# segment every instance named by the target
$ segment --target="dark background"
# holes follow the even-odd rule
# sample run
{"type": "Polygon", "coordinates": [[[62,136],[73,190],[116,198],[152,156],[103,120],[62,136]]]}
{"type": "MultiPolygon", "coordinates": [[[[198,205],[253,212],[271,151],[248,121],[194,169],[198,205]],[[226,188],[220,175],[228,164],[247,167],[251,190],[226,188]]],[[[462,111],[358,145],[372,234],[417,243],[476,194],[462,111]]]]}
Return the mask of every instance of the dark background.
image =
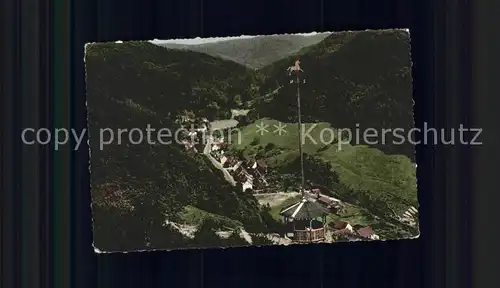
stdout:
{"type": "Polygon", "coordinates": [[[1,55],[2,59],[1,108],[1,224],[2,260],[0,280],[7,287],[269,287],[278,285],[316,287],[500,287],[491,280],[498,268],[491,248],[499,240],[493,236],[498,216],[494,216],[498,186],[495,181],[498,154],[494,140],[496,111],[498,69],[493,58],[499,49],[494,26],[495,10],[486,0],[481,4],[463,0],[435,1],[428,0],[402,1],[277,1],[155,1],[151,0],[51,1],[3,0],[0,9],[2,13],[1,55]],[[222,36],[367,29],[368,28],[411,28],[414,71],[416,126],[422,128],[424,122],[436,128],[466,126],[484,128],[481,147],[417,147],[419,194],[421,205],[421,238],[416,240],[282,247],[135,253],[104,255],[95,255],[92,246],[88,165],[88,152],[83,148],[76,152],[67,147],[56,152],[45,146],[22,146],[19,136],[24,127],[65,127],[80,130],[86,127],[83,46],[86,42],[222,36]]]}

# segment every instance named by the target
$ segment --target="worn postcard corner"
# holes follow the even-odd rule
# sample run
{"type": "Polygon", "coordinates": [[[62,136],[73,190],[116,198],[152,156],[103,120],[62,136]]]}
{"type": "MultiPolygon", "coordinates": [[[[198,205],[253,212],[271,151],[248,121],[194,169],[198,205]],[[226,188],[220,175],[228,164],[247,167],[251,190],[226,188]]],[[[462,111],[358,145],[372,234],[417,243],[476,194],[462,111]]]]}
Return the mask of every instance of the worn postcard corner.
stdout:
{"type": "Polygon", "coordinates": [[[92,206],[95,253],[101,253],[302,244],[403,239],[419,237],[419,225],[415,149],[410,133],[414,125],[410,33],[408,29],[356,31],[204,38],[140,41],[121,41],[85,44],[85,55],[92,206]]]}

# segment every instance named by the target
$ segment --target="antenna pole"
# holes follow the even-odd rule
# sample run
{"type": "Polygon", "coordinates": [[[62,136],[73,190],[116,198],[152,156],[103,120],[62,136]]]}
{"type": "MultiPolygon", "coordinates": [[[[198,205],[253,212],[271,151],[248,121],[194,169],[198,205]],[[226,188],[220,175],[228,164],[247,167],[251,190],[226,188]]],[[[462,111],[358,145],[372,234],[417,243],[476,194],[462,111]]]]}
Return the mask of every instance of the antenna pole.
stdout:
{"type": "Polygon", "coordinates": [[[300,88],[299,71],[297,71],[296,79],[297,85],[297,100],[298,114],[299,136],[299,152],[300,156],[301,176],[301,194],[302,198],[305,198],[305,190],[304,192],[305,186],[304,161],[302,147],[303,143],[302,142],[302,130],[301,109],[300,88]]]}
{"type": "MultiPolygon", "coordinates": [[[[304,164],[302,136],[302,127],[301,110],[300,87],[300,80],[299,73],[304,71],[300,67],[300,62],[298,59],[293,66],[288,67],[287,71],[289,71],[289,76],[292,76],[295,72],[295,79],[291,78],[293,79],[289,82],[294,84],[294,80],[297,85],[297,106],[299,133],[298,137],[299,139],[299,145],[298,145],[300,157],[301,175],[301,185],[300,190],[302,198],[305,199],[305,183],[304,164]]],[[[303,80],[305,84],[305,80],[303,79],[303,80]]]]}

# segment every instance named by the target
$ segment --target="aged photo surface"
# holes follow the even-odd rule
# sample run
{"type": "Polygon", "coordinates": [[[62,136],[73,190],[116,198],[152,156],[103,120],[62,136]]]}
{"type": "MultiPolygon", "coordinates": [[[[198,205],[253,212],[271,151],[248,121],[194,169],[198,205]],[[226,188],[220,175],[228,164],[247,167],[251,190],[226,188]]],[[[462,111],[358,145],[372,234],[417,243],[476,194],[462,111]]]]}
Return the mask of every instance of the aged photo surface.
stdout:
{"type": "Polygon", "coordinates": [[[112,252],[323,243],[362,240],[371,241],[419,237],[419,229],[415,152],[411,132],[414,126],[411,49],[409,31],[402,29],[276,35],[91,43],[85,45],[85,54],[90,164],[94,245],[96,252],[112,252]]]}

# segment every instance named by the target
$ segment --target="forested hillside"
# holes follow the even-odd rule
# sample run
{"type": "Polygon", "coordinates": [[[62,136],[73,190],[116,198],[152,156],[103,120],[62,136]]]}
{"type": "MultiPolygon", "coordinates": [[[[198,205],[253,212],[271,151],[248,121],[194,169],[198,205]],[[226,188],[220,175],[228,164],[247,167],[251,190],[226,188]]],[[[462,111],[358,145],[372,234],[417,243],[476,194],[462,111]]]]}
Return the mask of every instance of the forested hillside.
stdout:
{"type": "Polygon", "coordinates": [[[240,222],[249,230],[265,231],[258,204],[252,195],[245,194],[225,181],[220,171],[215,169],[202,155],[188,156],[180,145],[151,145],[147,143],[132,145],[126,140],[120,145],[116,141],[100,150],[99,143],[99,128],[112,128],[116,134],[118,128],[135,128],[144,129],[149,125],[154,128],[175,128],[173,121],[175,115],[186,109],[215,116],[226,112],[225,107],[231,103],[224,95],[229,95],[233,89],[238,89],[237,77],[229,78],[240,72],[244,77],[246,68],[209,57],[198,56],[188,53],[166,50],[148,43],[129,43],[125,44],[99,44],[87,47],[86,62],[89,128],[92,158],[90,165],[94,220],[95,246],[101,250],[111,250],[164,249],[194,245],[201,240],[191,241],[172,229],[164,225],[166,219],[176,221],[185,207],[193,207],[217,215],[221,215],[240,222]]]}
{"type": "MultiPolygon", "coordinates": [[[[157,112],[160,117],[170,117],[178,111],[188,108],[197,114],[201,114],[208,118],[223,117],[230,115],[229,108],[235,106],[234,95],[239,94],[246,91],[254,76],[251,70],[236,63],[200,53],[182,51],[164,48],[147,42],[137,42],[120,43],[100,43],[88,45],[86,49],[86,58],[87,76],[96,78],[97,83],[89,83],[88,87],[95,90],[96,95],[102,95],[122,101],[129,100],[145,108],[157,112]]],[[[97,96],[89,95],[89,101],[93,101],[97,96]]]]}
{"type": "MultiPolygon", "coordinates": [[[[298,55],[285,58],[263,68],[258,71],[264,80],[261,89],[265,94],[275,91],[272,95],[256,103],[255,109],[256,118],[267,117],[287,122],[296,122],[296,85],[289,85],[290,78],[285,71],[299,57],[306,82],[300,86],[304,122],[327,122],[336,128],[350,128],[353,132],[358,123],[361,131],[368,128],[376,129],[381,133],[382,129],[403,128],[406,132],[414,126],[413,115],[412,83],[409,38],[409,34],[404,31],[365,31],[363,32],[346,32],[333,34],[318,44],[303,49],[298,55]]],[[[385,144],[371,145],[389,154],[402,154],[414,160],[415,158],[413,145],[407,142],[397,146],[392,143],[394,139],[388,134],[385,144]]],[[[361,138],[359,144],[364,144],[361,138]]]]}

